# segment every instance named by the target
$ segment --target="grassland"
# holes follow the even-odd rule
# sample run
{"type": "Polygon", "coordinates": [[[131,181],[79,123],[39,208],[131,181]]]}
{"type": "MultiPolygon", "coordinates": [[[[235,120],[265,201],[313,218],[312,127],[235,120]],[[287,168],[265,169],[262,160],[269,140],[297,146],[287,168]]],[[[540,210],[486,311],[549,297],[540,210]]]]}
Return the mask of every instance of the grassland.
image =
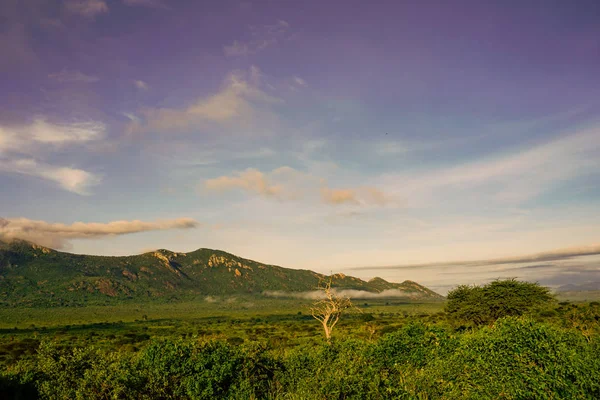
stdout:
{"type": "Polygon", "coordinates": [[[114,399],[208,399],[221,398],[244,399],[464,399],[529,398],[568,399],[572,398],[591,399],[600,397],[600,303],[553,301],[522,316],[502,318],[494,323],[475,327],[453,319],[444,302],[411,302],[381,299],[355,302],[356,308],[344,315],[334,330],[332,344],[325,341],[321,325],[309,314],[312,301],[245,296],[215,296],[191,301],[169,302],[145,302],[125,301],[106,306],[40,308],[3,307],[0,312],[0,398],[114,399]]]}
{"type": "MultiPolygon", "coordinates": [[[[286,348],[308,343],[323,343],[321,326],[312,317],[309,311],[310,301],[276,299],[226,298],[210,302],[203,301],[159,304],[161,303],[123,304],[105,306],[46,308],[0,308],[0,362],[12,362],[33,352],[27,349],[44,340],[51,340],[72,346],[93,344],[106,349],[133,351],[152,339],[174,337],[224,340],[232,343],[259,342],[286,348]]],[[[444,307],[442,302],[416,303],[404,303],[391,301],[360,302],[355,311],[346,315],[336,329],[336,334],[342,337],[366,338],[396,330],[407,322],[419,319],[435,320],[444,307]]]]}

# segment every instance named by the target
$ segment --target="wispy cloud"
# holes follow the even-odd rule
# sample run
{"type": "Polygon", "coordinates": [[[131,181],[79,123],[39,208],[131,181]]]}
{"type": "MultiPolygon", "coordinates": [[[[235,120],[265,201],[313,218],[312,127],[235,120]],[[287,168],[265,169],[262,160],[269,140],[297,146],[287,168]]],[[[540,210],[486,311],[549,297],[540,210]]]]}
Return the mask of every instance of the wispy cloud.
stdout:
{"type": "Polygon", "coordinates": [[[83,143],[98,140],[104,137],[105,129],[105,125],[99,122],[93,121],[69,123],[54,123],[48,122],[44,117],[36,117],[32,123],[18,126],[4,126],[0,125],[0,153],[9,151],[20,152],[28,152],[35,148],[40,148],[47,149],[47,146],[59,147],[83,143]]]}
{"type": "Polygon", "coordinates": [[[299,86],[307,86],[307,84],[305,80],[297,76],[294,76],[293,79],[294,83],[299,86]]]}
{"type": "Polygon", "coordinates": [[[297,200],[304,197],[306,185],[316,180],[309,175],[287,166],[283,166],[266,173],[253,168],[249,168],[240,172],[236,172],[229,176],[223,176],[212,179],[209,179],[204,182],[204,188],[211,191],[222,192],[232,190],[240,190],[249,194],[256,195],[267,198],[282,200],[297,200]]]}
{"type": "Polygon", "coordinates": [[[600,254],[600,245],[592,245],[561,249],[529,255],[480,260],[469,260],[445,262],[433,263],[411,264],[406,264],[390,266],[370,266],[350,268],[353,270],[374,270],[397,269],[412,268],[443,267],[457,266],[472,267],[477,267],[493,265],[509,264],[553,261],[569,259],[582,256],[596,255],[600,254]]]}
{"type": "Polygon", "coordinates": [[[322,200],[327,204],[334,205],[352,204],[363,205],[374,205],[383,206],[391,202],[393,200],[388,195],[378,188],[367,186],[355,188],[333,189],[323,185],[320,190],[322,200]]]}
{"type": "Polygon", "coordinates": [[[204,185],[206,189],[216,191],[224,191],[234,189],[240,189],[249,192],[258,194],[267,197],[279,197],[283,191],[283,185],[271,183],[269,178],[263,173],[255,169],[250,168],[244,171],[237,173],[232,176],[223,176],[205,181],[204,185]]]}
{"type": "Polygon", "coordinates": [[[364,194],[364,198],[370,203],[382,206],[388,204],[393,201],[392,197],[388,194],[381,190],[375,187],[363,187],[364,194]]]}
{"type": "Polygon", "coordinates": [[[85,144],[92,141],[96,141],[104,137],[105,127],[101,122],[87,122],[64,124],[51,123],[41,117],[35,119],[32,123],[18,126],[0,126],[0,171],[37,177],[57,183],[63,189],[82,195],[89,194],[89,189],[100,182],[100,176],[87,171],[69,166],[58,166],[42,161],[48,154],[65,147],[85,144]]]}
{"type": "Polygon", "coordinates": [[[158,156],[167,157],[175,164],[182,167],[202,167],[217,164],[222,164],[226,165],[232,162],[238,162],[244,160],[262,160],[270,158],[278,154],[275,150],[265,147],[254,149],[225,149],[221,148],[207,149],[203,151],[192,151],[189,155],[181,150],[174,159],[172,151],[164,151],[164,146],[155,146],[158,156]]]}
{"type": "Polygon", "coordinates": [[[246,41],[241,41],[235,40],[232,44],[224,46],[223,50],[226,56],[234,57],[235,56],[243,56],[257,53],[269,47],[274,45],[283,40],[290,27],[289,23],[283,20],[279,20],[275,23],[270,25],[254,26],[250,27],[251,38],[246,41]]]}
{"type": "Polygon", "coordinates": [[[384,205],[391,200],[385,193],[374,187],[363,187],[338,189],[329,187],[326,180],[292,168],[284,166],[265,173],[253,168],[234,173],[230,176],[221,176],[213,179],[209,179],[204,182],[204,187],[208,190],[221,192],[236,189],[261,196],[280,199],[297,200],[306,197],[314,197],[318,194],[321,201],[326,204],[333,205],[342,205],[346,204],[359,205],[384,205]]]}
{"type": "Polygon", "coordinates": [[[204,188],[210,191],[222,192],[233,190],[240,190],[249,194],[258,195],[263,197],[280,199],[290,199],[302,197],[302,190],[299,190],[302,185],[313,178],[306,174],[289,167],[284,166],[265,173],[253,168],[249,168],[243,171],[206,180],[204,183],[204,188]]]}
{"type": "Polygon", "coordinates": [[[62,188],[68,191],[81,195],[90,195],[90,188],[100,183],[101,177],[93,173],[72,167],[56,166],[34,160],[30,158],[17,158],[5,160],[0,158],[0,171],[25,175],[44,179],[56,183],[62,188]]]}
{"type": "Polygon", "coordinates": [[[63,70],[57,73],[53,73],[48,75],[48,77],[62,83],[72,83],[76,82],[83,83],[94,83],[100,80],[97,76],[84,74],[80,71],[76,71],[63,69],[63,70]]]}
{"type": "Polygon", "coordinates": [[[149,108],[139,111],[144,117],[144,123],[138,123],[133,127],[133,131],[142,131],[149,130],[169,132],[185,130],[206,123],[218,123],[222,124],[234,121],[247,123],[260,114],[262,108],[281,102],[282,100],[266,93],[260,89],[260,75],[257,68],[253,68],[248,72],[235,72],[230,74],[225,81],[220,91],[213,95],[199,98],[190,105],[179,109],[175,108],[149,108]]]}
{"type": "Polygon", "coordinates": [[[600,167],[600,128],[595,127],[564,136],[549,142],[511,153],[446,168],[408,175],[389,175],[382,179],[382,184],[392,189],[397,193],[421,201],[425,198],[441,198],[440,194],[454,191],[464,194],[465,189],[474,191],[478,186],[477,195],[486,195],[495,200],[506,202],[518,202],[532,198],[549,189],[583,174],[597,172],[600,167]]]}
{"type": "Polygon", "coordinates": [[[129,221],[116,221],[105,223],[90,223],[76,222],[70,225],[23,218],[16,218],[8,219],[0,218],[0,239],[7,241],[18,239],[27,240],[39,244],[55,248],[63,248],[69,239],[88,239],[137,233],[151,231],[178,229],[189,229],[199,227],[199,222],[189,218],[184,218],[146,222],[137,220],[129,221]]]}
{"type": "Polygon", "coordinates": [[[373,148],[373,152],[380,156],[396,156],[406,154],[410,152],[412,148],[406,144],[393,141],[385,141],[381,142],[377,142],[372,145],[373,148]]]}
{"type": "MultiPolygon", "coordinates": [[[[282,87],[283,87],[288,90],[293,92],[297,92],[308,87],[308,86],[307,82],[303,79],[297,76],[293,76],[288,78],[283,82],[282,87]]],[[[272,85],[271,84],[270,88],[275,91],[276,87],[272,85]]]]}
{"type": "Polygon", "coordinates": [[[134,80],[133,83],[136,88],[140,90],[147,90],[149,89],[149,85],[145,82],[141,80],[134,80]]]}
{"type": "Polygon", "coordinates": [[[89,18],[94,18],[98,15],[108,13],[109,9],[107,3],[103,0],[67,0],[64,4],[65,9],[69,12],[74,14],[78,14],[84,17],[89,18]]]}
{"type": "Polygon", "coordinates": [[[338,205],[346,203],[358,204],[357,195],[355,190],[349,189],[333,189],[326,187],[321,187],[321,197],[324,202],[330,204],[334,205],[338,205]]]}

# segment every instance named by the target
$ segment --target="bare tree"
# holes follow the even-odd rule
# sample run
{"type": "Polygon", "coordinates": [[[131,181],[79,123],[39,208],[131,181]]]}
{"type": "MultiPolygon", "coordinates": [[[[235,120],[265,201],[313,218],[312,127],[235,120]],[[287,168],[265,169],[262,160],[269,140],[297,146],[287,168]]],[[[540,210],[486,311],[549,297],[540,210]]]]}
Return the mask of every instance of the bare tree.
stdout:
{"type": "Polygon", "coordinates": [[[349,297],[339,295],[331,288],[332,282],[331,276],[324,286],[320,286],[319,289],[323,291],[325,298],[314,303],[310,309],[312,316],[322,324],[327,341],[330,342],[332,331],[335,326],[346,309],[354,307],[349,297]]]}

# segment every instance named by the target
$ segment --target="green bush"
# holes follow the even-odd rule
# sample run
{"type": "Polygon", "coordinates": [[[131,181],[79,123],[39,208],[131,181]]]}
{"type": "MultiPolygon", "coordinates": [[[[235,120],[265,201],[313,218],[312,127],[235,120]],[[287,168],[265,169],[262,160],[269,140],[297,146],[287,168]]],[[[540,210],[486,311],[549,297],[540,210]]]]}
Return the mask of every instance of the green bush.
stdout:
{"type": "Polygon", "coordinates": [[[17,399],[352,399],[600,399],[600,337],[595,332],[585,336],[581,330],[555,326],[520,317],[506,317],[489,326],[467,333],[460,333],[445,326],[411,323],[373,342],[355,339],[335,340],[330,344],[305,344],[291,349],[274,351],[262,344],[231,345],[224,341],[201,342],[196,339],[165,339],[149,341],[136,353],[121,351],[108,352],[92,347],[65,347],[53,342],[42,342],[36,355],[10,365],[0,372],[0,398],[17,399]]]}
{"type": "Polygon", "coordinates": [[[419,368],[423,367],[439,357],[445,357],[453,352],[458,344],[458,340],[449,329],[439,326],[429,326],[419,323],[412,323],[393,333],[383,336],[373,348],[370,355],[378,367],[389,369],[396,369],[408,366],[415,368],[419,368]]]}
{"type": "Polygon", "coordinates": [[[299,399],[377,399],[386,398],[387,381],[375,364],[371,356],[371,344],[363,341],[351,340],[344,341],[333,341],[330,345],[324,344],[311,351],[307,348],[295,349],[285,360],[285,371],[279,378],[283,385],[286,394],[299,399]]]}
{"type": "Polygon", "coordinates": [[[498,321],[496,325],[462,337],[460,345],[452,355],[437,360],[425,370],[418,380],[416,385],[431,398],[458,399],[596,399],[600,398],[600,359],[594,345],[589,344],[582,335],[573,331],[565,331],[549,325],[537,323],[527,319],[507,318],[498,321]]]}
{"type": "Polygon", "coordinates": [[[274,368],[276,364],[268,356],[264,347],[239,348],[223,342],[214,341],[201,343],[168,340],[153,343],[141,353],[136,368],[141,376],[139,393],[147,394],[149,399],[158,394],[167,398],[213,399],[217,398],[240,397],[250,398],[259,396],[265,392],[272,374],[268,372],[269,367],[274,368]]]}
{"type": "Polygon", "coordinates": [[[275,372],[280,366],[264,346],[254,345],[243,347],[231,346],[224,342],[215,341],[204,343],[179,340],[162,340],[153,342],[136,354],[121,352],[101,352],[93,347],[79,348],[63,348],[51,342],[42,343],[35,361],[23,361],[0,376],[0,393],[10,394],[10,398],[20,398],[20,393],[29,393],[25,398],[36,398],[31,391],[37,389],[40,398],[57,399],[103,399],[107,398],[124,399],[174,399],[265,398],[270,390],[275,372]]]}
{"type": "Polygon", "coordinates": [[[547,288],[543,287],[536,283],[518,281],[513,279],[507,280],[497,280],[483,286],[471,286],[461,285],[448,293],[447,298],[446,313],[453,322],[462,324],[466,323],[476,325],[490,324],[500,318],[508,316],[521,316],[541,306],[551,303],[555,300],[547,288]]]}

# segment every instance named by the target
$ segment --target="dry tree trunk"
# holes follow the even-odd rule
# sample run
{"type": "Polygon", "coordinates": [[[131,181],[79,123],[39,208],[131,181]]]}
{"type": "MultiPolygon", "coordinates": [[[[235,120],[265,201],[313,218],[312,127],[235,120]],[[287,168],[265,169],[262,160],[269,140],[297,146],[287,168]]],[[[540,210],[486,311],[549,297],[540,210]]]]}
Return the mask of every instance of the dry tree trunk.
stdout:
{"type": "Polygon", "coordinates": [[[339,320],[344,311],[354,306],[348,297],[337,295],[331,287],[332,281],[331,276],[329,280],[324,286],[320,286],[318,289],[323,291],[325,298],[314,303],[310,310],[313,317],[322,323],[327,342],[331,343],[331,336],[333,329],[339,320]]]}

